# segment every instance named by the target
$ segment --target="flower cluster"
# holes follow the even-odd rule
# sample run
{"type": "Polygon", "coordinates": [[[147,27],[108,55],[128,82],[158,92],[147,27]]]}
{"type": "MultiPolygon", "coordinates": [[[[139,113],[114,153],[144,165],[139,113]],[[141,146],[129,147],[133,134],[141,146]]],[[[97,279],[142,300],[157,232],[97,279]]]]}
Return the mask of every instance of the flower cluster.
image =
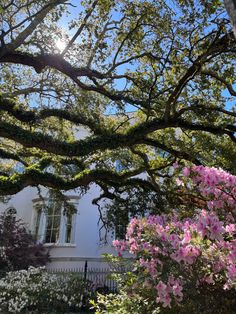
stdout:
{"type": "Polygon", "coordinates": [[[136,254],[138,259],[136,265],[140,274],[145,274],[145,286],[157,291],[156,301],[164,306],[171,306],[171,299],[180,302],[183,297],[184,285],[195,279],[195,284],[196,288],[203,282],[207,282],[211,284],[220,283],[224,289],[229,289],[236,286],[236,241],[232,235],[231,230],[236,228],[236,224],[224,225],[216,214],[203,210],[192,219],[181,220],[173,219],[168,219],[164,216],[151,216],[141,219],[133,219],[129,224],[126,241],[114,241],[114,245],[121,253],[127,250],[132,254],[136,254]],[[172,277],[164,281],[164,278],[168,275],[172,277]],[[173,269],[176,277],[171,274],[173,269]],[[196,278],[196,269],[198,273],[196,278]]]}
{"type": "Polygon", "coordinates": [[[51,274],[46,271],[44,267],[35,268],[31,267],[27,270],[21,270],[7,273],[5,277],[0,280],[0,313],[20,313],[23,311],[29,311],[34,313],[38,311],[44,312],[46,306],[54,309],[67,310],[70,308],[78,310],[82,306],[82,302],[85,296],[88,300],[92,292],[92,287],[87,283],[85,284],[82,279],[69,274],[66,276],[60,276],[56,274],[51,274]]]}
{"type": "Polygon", "coordinates": [[[186,299],[189,299],[189,287],[193,287],[192,295],[199,294],[208,286],[226,291],[236,288],[236,225],[233,214],[229,222],[228,215],[222,215],[222,209],[229,210],[233,213],[236,208],[236,177],[216,168],[198,167],[183,169],[183,175],[193,184],[187,188],[198,189],[200,196],[208,197],[206,208],[198,209],[192,217],[183,219],[175,213],[171,216],[163,215],[156,216],[152,215],[144,218],[134,218],[130,223],[127,229],[126,240],[122,241],[115,240],[113,243],[120,255],[126,251],[136,256],[135,270],[136,280],[131,286],[129,293],[138,295],[141,286],[150,292],[145,295],[151,295],[155,291],[155,299],[157,305],[165,307],[177,306],[186,299]],[[219,208],[220,214],[216,213],[219,208]]]}
{"type": "Polygon", "coordinates": [[[182,172],[184,177],[189,179],[186,185],[187,189],[191,189],[195,188],[199,194],[207,199],[207,205],[208,209],[212,210],[225,209],[231,210],[235,213],[236,193],[236,176],[233,175],[223,170],[212,167],[196,166],[191,167],[185,167],[182,172]]]}
{"type": "Polygon", "coordinates": [[[157,293],[157,297],[156,299],[157,303],[161,303],[160,302],[163,304],[163,307],[170,307],[171,301],[171,295],[177,301],[182,301],[183,295],[182,291],[183,289],[181,284],[179,280],[173,279],[175,278],[170,277],[167,282],[166,284],[160,280],[156,286],[157,293]]]}

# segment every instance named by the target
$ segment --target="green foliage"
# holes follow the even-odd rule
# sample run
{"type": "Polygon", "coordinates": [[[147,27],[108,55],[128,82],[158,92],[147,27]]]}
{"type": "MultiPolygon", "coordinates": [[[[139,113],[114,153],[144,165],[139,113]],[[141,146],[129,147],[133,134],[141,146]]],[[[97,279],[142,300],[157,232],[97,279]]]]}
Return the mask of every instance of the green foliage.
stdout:
{"type": "Polygon", "coordinates": [[[157,307],[153,309],[154,306],[149,301],[144,299],[138,295],[130,297],[126,292],[122,291],[118,294],[112,294],[104,295],[98,294],[97,300],[96,304],[93,300],[91,303],[96,310],[95,314],[101,314],[105,313],[114,314],[126,314],[131,313],[136,314],[140,313],[141,314],[147,314],[145,313],[156,314],[161,313],[159,308],[157,307]]]}
{"type": "Polygon", "coordinates": [[[147,313],[154,314],[160,313],[160,309],[155,302],[150,302],[150,295],[146,298],[137,294],[131,294],[127,292],[127,288],[132,286],[137,280],[136,272],[130,271],[134,266],[134,259],[127,258],[111,255],[113,254],[104,254],[103,256],[107,263],[113,268],[114,272],[110,277],[117,283],[119,292],[114,294],[109,294],[103,295],[98,293],[96,300],[90,300],[93,309],[95,309],[97,314],[101,314],[106,313],[113,314],[117,313],[121,314],[134,313],[134,314],[138,313],[143,314],[147,313]]]}
{"type": "Polygon", "coordinates": [[[183,164],[201,164],[221,167],[235,174],[235,110],[234,106],[235,60],[234,54],[236,43],[222,1],[185,0],[168,1],[136,0],[76,1],[72,5],[65,1],[35,1],[18,0],[1,2],[0,20],[3,26],[0,51],[1,77],[0,120],[0,196],[17,193],[27,186],[42,186],[59,190],[67,190],[77,188],[87,189],[94,182],[101,188],[101,197],[93,201],[99,205],[103,197],[115,201],[109,215],[111,224],[126,218],[128,214],[120,213],[115,207],[124,205],[135,213],[144,211],[144,204],[161,203],[161,210],[171,208],[171,200],[180,201],[174,193],[171,176],[172,166],[176,161],[183,164]],[[123,171],[117,171],[115,163],[118,159],[124,166],[123,171]]]}

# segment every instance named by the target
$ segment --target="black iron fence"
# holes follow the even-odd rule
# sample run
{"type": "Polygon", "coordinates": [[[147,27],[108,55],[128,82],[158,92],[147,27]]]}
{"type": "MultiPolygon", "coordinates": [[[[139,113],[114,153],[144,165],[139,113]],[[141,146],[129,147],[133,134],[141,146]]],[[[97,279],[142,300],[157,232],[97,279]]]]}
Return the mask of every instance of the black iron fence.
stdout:
{"type": "MultiPolygon", "coordinates": [[[[88,266],[88,262],[86,260],[84,266],[77,267],[71,268],[65,268],[47,269],[46,271],[50,274],[57,274],[59,279],[62,278],[66,279],[67,276],[72,275],[82,281],[92,282],[94,289],[100,291],[117,292],[117,284],[114,280],[114,274],[123,274],[130,270],[130,264],[129,266],[113,269],[106,267],[94,267],[88,266]]],[[[0,268],[0,279],[6,275],[7,271],[1,270],[0,268]]]]}
{"type": "Polygon", "coordinates": [[[47,270],[48,272],[49,273],[56,274],[60,277],[61,276],[65,276],[65,278],[68,274],[72,274],[77,277],[81,278],[81,280],[87,281],[93,283],[94,290],[102,292],[117,292],[118,287],[116,281],[114,281],[114,274],[123,274],[130,269],[126,268],[118,269],[115,270],[108,267],[89,267],[87,262],[86,260],[84,266],[77,267],[73,268],[63,268],[51,269],[47,270]]]}
{"type": "MultiPolygon", "coordinates": [[[[103,267],[89,267],[87,261],[86,261],[83,267],[68,268],[51,269],[46,270],[48,274],[52,274],[58,276],[58,280],[57,282],[63,286],[65,282],[71,282],[73,290],[81,297],[81,307],[79,311],[76,308],[74,304],[68,305],[57,300],[53,303],[43,302],[39,303],[42,304],[36,308],[32,309],[31,307],[25,309],[22,313],[32,314],[33,313],[48,314],[57,313],[95,313],[91,310],[89,310],[91,306],[89,302],[90,299],[96,299],[96,293],[99,292],[105,294],[110,292],[115,293],[119,290],[116,282],[113,277],[114,274],[125,274],[129,269],[130,271],[130,266],[126,267],[115,268],[103,267]]],[[[4,277],[6,273],[0,270],[0,276],[4,277]]]]}

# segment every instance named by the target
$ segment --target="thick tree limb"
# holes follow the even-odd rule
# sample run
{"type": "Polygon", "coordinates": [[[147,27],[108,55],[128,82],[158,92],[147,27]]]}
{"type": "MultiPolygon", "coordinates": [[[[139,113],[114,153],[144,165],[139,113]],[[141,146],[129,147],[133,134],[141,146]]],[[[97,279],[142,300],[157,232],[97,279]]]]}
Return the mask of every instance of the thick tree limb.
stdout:
{"type": "Polygon", "coordinates": [[[108,79],[107,75],[102,73],[98,71],[87,68],[82,67],[80,68],[76,68],[72,66],[59,55],[34,55],[26,53],[16,52],[10,52],[9,52],[0,57],[0,63],[9,63],[20,64],[30,66],[34,68],[37,73],[41,73],[46,67],[50,67],[55,69],[64,74],[70,78],[82,89],[88,91],[93,91],[105,96],[109,98],[114,101],[123,101],[132,104],[147,107],[147,102],[143,101],[126,96],[121,93],[116,93],[105,89],[102,85],[96,86],[83,83],[77,78],[82,77],[86,77],[92,80],[96,78],[99,79],[108,79]]]}
{"type": "Polygon", "coordinates": [[[191,123],[180,119],[167,122],[163,120],[158,120],[148,121],[130,129],[126,134],[107,134],[104,138],[104,136],[89,137],[85,139],[70,143],[65,142],[55,139],[48,135],[43,134],[39,132],[31,132],[20,127],[3,121],[0,122],[0,137],[8,138],[26,147],[33,147],[41,149],[51,153],[69,157],[78,156],[87,156],[99,150],[103,151],[107,149],[115,149],[125,147],[129,147],[133,145],[145,143],[146,139],[146,135],[157,130],[173,127],[180,127],[184,129],[203,131],[218,135],[227,134],[235,143],[236,141],[234,134],[236,131],[236,126],[217,127],[210,125],[191,123]]]}
{"type": "Polygon", "coordinates": [[[0,111],[5,111],[9,114],[14,117],[19,121],[24,123],[33,124],[37,124],[41,121],[45,120],[47,118],[51,117],[55,117],[66,120],[72,122],[76,125],[82,125],[87,126],[96,134],[101,134],[106,133],[106,129],[99,126],[99,123],[92,118],[76,114],[74,114],[69,111],[65,109],[53,109],[47,108],[49,109],[33,110],[25,110],[13,101],[9,99],[5,99],[0,97],[0,111]]]}
{"type": "Polygon", "coordinates": [[[46,186],[50,188],[61,190],[69,190],[74,189],[80,187],[85,187],[92,183],[100,183],[100,181],[109,185],[118,187],[124,185],[137,185],[142,187],[145,189],[153,190],[153,185],[147,181],[142,179],[134,178],[129,178],[133,176],[133,172],[123,174],[118,174],[108,170],[86,170],[81,172],[80,174],[69,180],[64,179],[64,178],[54,174],[45,172],[41,172],[35,169],[28,169],[22,174],[16,174],[10,177],[0,176],[0,194],[3,195],[15,194],[23,189],[28,186],[34,186],[41,185],[46,186]]]}
{"type": "Polygon", "coordinates": [[[12,63],[25,65],[33,67],[37,73],[41,73],[45,67],[49,67],[54,68],[64,74],[73,79],[75,79],[78,77],[85,76],[89,78],[93,77],[102,79],[105,78],[105,75],[95,70],[92,70],[88,68],[82,68],[84,67],[79,68],[73,67],[69,62],[65,61],[61,55],[55,54],[36,55],[14,51],[7,51],[0,59],[0,63],[12,63]]]}
{"type": "Polygon", "coordinates": [[[0,148],[0,158],[4,159],[8,159],[13,160],[20,162],[24,165],[27,166],[27,163],[21,158],[16,154],[14,153],[9,152],[0,148]]]}

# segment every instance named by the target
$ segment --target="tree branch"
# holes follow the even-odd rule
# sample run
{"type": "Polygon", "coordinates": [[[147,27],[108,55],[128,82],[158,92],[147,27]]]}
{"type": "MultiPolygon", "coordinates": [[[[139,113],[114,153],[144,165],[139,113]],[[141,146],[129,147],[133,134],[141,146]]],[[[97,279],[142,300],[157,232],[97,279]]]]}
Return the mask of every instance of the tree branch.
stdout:
{"type": "Polygon", "coordinates": [[[225,85],[229,92],[232,96],[236,96],[236,92],[231,84],[228,83],[225,79],[221,77],[214,71],[210,70],[204,70],[206,69],[202,70],[201,71],[200,73],[204,75],[209,76],[213,78],[214,78],[219,81],[225,85]]]}
{"type": "Polygon", "coordinates": [[[95,0],[92,5],[90,10],[88,10],[88,11],[84,18],[82,23],[81,24],[79,28],[68,44],[62,52],[61,55],[63,58],[65,55],[71,47],[77,38],[81,33],[86,25],[87,20],[88,20],[96,6],[98,2],[98,0],[95,0]]]}
{"type": "Polygon", "coordinates": [[[84,125],[89,127],[96,134],[103,134],[108,132],[105,128],[101,126],[101,120],[100,124],[92,118],[87,117],[82,115],[75,114],[65,109],[42,109],[37,112],[34,110],[25,110],[13,101],[8,99],[5,99],[0,96],[0,111],[5,111],[16,118],[19,121],[30,124],[38,123],[43,120],[50,117],[55,117],[66,120],[72,122],[77,125],[84,125]]]}
{"type": "MultiPolygon", "coordinates": [[[[98,169],[92,170],[84,170],[78,175],[73,178],[68,180],[55,174],[50,173],[46,172],[42,172],[38,170],[30,168],[25,170],[24,174],[15,174],[9,177],[4,176],[0,176],[0,195],[11,195],[16,193],[28,186],[34,186],[41,185],[46,186],[50,188],[61,190],[69,190],[74,189],[80,187],[85,187],[94,182],[99,184],[101,182],[108,184],[112,186],[131,185],[135,185],[140,186],[146,189],[153,189],[153,185],[146,181],[142,179],[132,178],[130,179],[126,171],[125,175],[120,174],[107,170],[98,169]]],[[[130,177],[134,174],[130,173],[130,177]]]]}
{"type": "Polygon", "coordinates": [[[36,28],[44,19],[49,12],[57,5],[65,3],[68,0],[50,0],[48,4],[47,4],[35,14],[34,13],[34,18],[30,24],[9,44],[5,47],[10,50],[14,50],[18,48],[25,40],[29,35],[31,35],[36,28]]]}

